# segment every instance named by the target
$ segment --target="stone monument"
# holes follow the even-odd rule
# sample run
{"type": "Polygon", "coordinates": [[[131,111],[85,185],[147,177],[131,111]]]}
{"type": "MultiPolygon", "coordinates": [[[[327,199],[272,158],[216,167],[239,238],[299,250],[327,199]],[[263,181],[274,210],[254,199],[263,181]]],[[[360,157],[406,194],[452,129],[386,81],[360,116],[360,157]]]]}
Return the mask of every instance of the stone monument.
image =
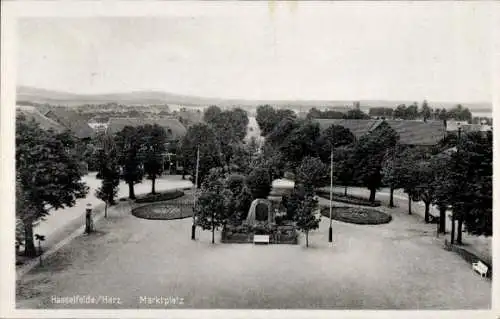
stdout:
{"type": "Polygon", "coordinates": [[[259,224],[268,224],[275,223],[275,213],[272,209],[272,205],[270,200],[266,199],[255,199],[251,204],[246,220],[246,224],[252,225],[259,224]]]}

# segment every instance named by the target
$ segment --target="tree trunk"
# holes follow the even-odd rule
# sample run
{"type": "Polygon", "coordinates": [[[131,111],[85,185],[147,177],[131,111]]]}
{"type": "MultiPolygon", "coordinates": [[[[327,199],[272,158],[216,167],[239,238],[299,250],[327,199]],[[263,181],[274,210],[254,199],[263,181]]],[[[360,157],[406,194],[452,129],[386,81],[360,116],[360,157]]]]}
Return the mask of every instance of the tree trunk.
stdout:
{"type": "Polygon", "coordinates": [[[451,237],[450,241],[452,245],[454,244],[455,240],[455,222],[453,214],[452,215],[452,224],[451,233],[451,237]]]}
{"type": "Polygon", "coordinates": [[[153,194],[157,193],[155,191],[155,182],[156,178],[152,178],[151,180],[152,184],[151,193],[153,194]]]}
{"type": "Polygon", "coordinates": [[[35,257],[37,253],[36,250],[34,242],[33,233],[33,225],[31,221],[25,221],[23,222],[24,226],[24,230],[25,240],[24,247],[25,245],[24,255],[30,257],[35,257]]]}
{"type": "Polygon", "coordinates": [[[306,232],[306,247],[308,247],[308,236],[309,232],[307,230],[306,232]]]}
{"type": "Polygon", "coordinates": [[[389,207],[392,208],[394,207],[394,189],[391,185],[390,190],[390,198],[389,207]]]}
{"type": "Polygon", "coordinates": [[[440,210],[439,225],[439,232],[444,234],[446,230],[445,227],[446,229],[446,207],[440,207],[439,210],[440,210]]]}
{"type": "Polygon", "coordinates": [[[107,211],[108,203],[109,202],[105,201],[105,209],[104,213],[105,211],[104,218],[107,218],[107,211]]]}
{"type": "Polygon", "coordinates": [[[132,182],[128,182],[129,190],[129,199],[133,199],[132,200],[136,199],[134,191],[134,183],[132,182]]]}
{"type": "Polygon", "coordinates": [[[212,229],[212,244],[216,243],[215,242],[215,225],[213,222],[212,229]]]}
{"type": "Polygon", "coordinates": [[[429,212],[430,206],[430,202],[424,202],[425,204],[425,213],[424,217],[425,223],[429,223],[430,216],[429,212]]]}
{"type": "Polygon", "coordinates": [[[347,193],[348,187],[349,186],[345,185],[344,192],[344,196],[346,196],[347,198],[347,193]]]}
{"type": "Polygon", "coordinates": [[[457,236],[457,244],[462,245],[462,236],[463,230],[462,232],[463,224],[463,219],[461,218],[458,219],[457,236]]]}
{"type": "Polygon", "coordinates": [[[375,201],[376,189],[377,188],[373,188],[371,189],[370,190],[370,195],[369,200],[370,202],[374,202],[375,201]]]}
{"type": "Polygon", "coordinates": [[[412,200],[410,195],[408,195],[408,212],[410,216],[412,213],[411,206],[412,200]]]}

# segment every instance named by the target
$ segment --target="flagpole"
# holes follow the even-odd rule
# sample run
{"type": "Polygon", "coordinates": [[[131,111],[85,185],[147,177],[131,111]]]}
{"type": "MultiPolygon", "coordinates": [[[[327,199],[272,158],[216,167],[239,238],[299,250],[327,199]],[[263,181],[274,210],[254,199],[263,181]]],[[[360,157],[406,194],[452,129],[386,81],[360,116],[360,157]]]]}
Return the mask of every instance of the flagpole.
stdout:
{"type": "Polygon", "coordinates": [[[197,157],[196,166],[195,179],[193,197],[194,200],[193,205],[193,220],[191,238],[193,240],[195,240],[195,234],[196,226],[195,221],[196,223],[195,217],[196,213],[195,213],[197,197],[198,178],[199,164],[199,159],[200,155],[199,150],[199,145],[197,148],[197,157]]]}
{"type": "Polygon", "coordinates": [[[332,234],[332,212],[333,186],[333,147],[331,151],[330,176],[330,200],[329,215],[330,219],[329,226],[329,242],[332,242],[333,237],[332,234]]]}

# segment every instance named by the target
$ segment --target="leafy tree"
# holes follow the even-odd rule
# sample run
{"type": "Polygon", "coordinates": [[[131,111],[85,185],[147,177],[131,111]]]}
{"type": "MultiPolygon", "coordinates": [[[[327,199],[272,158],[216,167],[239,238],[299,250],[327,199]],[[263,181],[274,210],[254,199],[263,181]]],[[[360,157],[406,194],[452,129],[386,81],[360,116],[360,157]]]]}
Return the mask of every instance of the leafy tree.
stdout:
{"type": "Polygon", "coordinates": [[[370,119],[370,116],[362,111],[358,109],[353,109],[355,110],[350,110],[342,117],[345,119],[370,119]]]}
{"type": "Polygon", "coordinates": [[[355,147],[352,160],[355,164],[354,169],[354,178],[359,181],[370,190],[370,196],[369,200],[373,202],[375,199],[376,190],[380,187],[382,179],[381,168],[387,149],[393,147],[397,142],[399,138],[397,134],[388,124],[384,122],[374,131],[360,138],[355,147]]]}
{"type": "Polygon", "coordinates": [[[36,251],[33,238],[33,222],[49,214],[50,210],[54,210],[74,206],[77,198],[84,198],[88,192],[88,187],[81,180],[83,173],[79,164],[80,157],[76,154],[72,148],[75,142],[69,133],[57,134],[52,131],[43,131],[35,121],[27,121],[23,115],[16,118],[16,171],[18,186],[18,190],[24,203],[17,209],[18,218],[22,220],[24,227],[25,249],[25,256],[36,256],[36,251]]]}
{"type": "Polygon", "coordinates": [[[394,207],[394,190],[403,187],[404,179],[402,175],[404,167],[401,154],[403,155],[401,147],[397,144],[393,147],[386,150],[382,164],[382,183],[389,186],[390,190],[390,196],[389,207],[394,207]]]}
{"type": "Polygon", "coordinates": [[[304,200],[299,203],[294,219],[297,228],[301,231],[305,233],[306,237],[306,247],[308,247],[309,240],[308,236],[310,231],[319,228],[320,217],[315,216],[314,212],[317,206],[317,202],[311,194],[307,194],[304,199],[304,200]]]}
{"type": "Polygon", "coordinates": [[[369,109],[369,113],[368,114],[372,117],[376,117],[391,118],[393,114],[394,110],[392,108],[386,107],[374,107],[369,109]]]}
{"type": "Polygon", "coordinates": [[[272,187],[271,183],[272,183],[269,173],[268,169],[263,167],[255,167],[250,173],[247,178],[247,184],[252,194],[253,199],[260,198],[267,198],[270,192],[272,187]]]}
{"type": "Polygon", "coordinates": [[[246,172],[246,171],[250,165],[251,159],[251,153],[250,148],[246,145],[242,143],[236,143],[231,145],[232,149],[232,152],[229,164],[230,164],[231,171],[234,171],[242,173],[246,172]]]}
{"type": "Polygon", "coordinates": [[[324,186],[328,184],[328,167],[318,158],[306,156],[302,161],[300,165],[297,170],[296,179],[296,183],[301,183],[307,187],[307,191],[314,194],[314,188],[324,186]]]}
{"type": "Polygon", "coordinates": [[[309,121],[304,121],[300,126],[291,131],[285,140],[278,148],[278,149],[286,160],[291,163],[291,167],[297,167],[305,156],[318,156],[318,146],[317,141],[320,134],[319,124],[309,121]]]}
{"type": "Polygon", "coordinates": [[[407,107],[406,112],[406,120],[413,120],[417,119],[419,113],[418,110],[418,105],[415,101],[413,104],[407,107]]]}
{"type": "Polygon", "coordinates": [[[457,214],[458,223],[457,238],[457,243],[462,244],[462,225],[465,221],[467,227],[467,231],[474,234],[492,235],[492,175],[492,135],[490,131],[485,137],[479,132],[472,132],[467,134],[459,142],[456,152],[452,154],[452,162],[454,163],[450,177],[454,183],[454,187],[452,195],[452,203],[454,214],[457,214]]]}
{"type": "Polygon", "coordinates": [[[320,148],[320,156],[323,161],[328,162],[330,157],[331,151],[334,149],[354,143],[355,137],[350,130],[340,125],[332,125],[320,133],[320,136],[317,143],[320,148]]]}
{"type": "Polygon", "coordinates": [[[220,148],[214,131],[207,124],[196,124],[190,127],[189,127],[186,134],[181,141],[179,151],[182,157],[185,169],[190,173],[193,183],[194,183],[195,172],[196,170],[197,152],[199,146],[200,159],[199,157],[199,173],[198,186],[201,185],[211,168],[220,167],[222,163],[220,148]]]}
{"type": "Polygon", "coordinates": [[[300,122],[292,118],[285,118],[275,125],[272,130],[266,138],[266,142],[273,148],[278,147],[283,144],[292,131],[296,129],[300,126],[300,122]]]}
{"type": "Polygon", "coordinates": [[[105,202],[105,217],[107,217],[107,209],[108,205],[115,205],[115,197],[117,196],[120,179],[120,171],[118,163],[118,152],[112,136],[107,135],[103,137],[103,148],[99,150],[98,160],[99,166],[99,173],[102,179],[102,185],[95,191],[95,196],[105,202]]]}
{"type": "Polygon", "coordinates": [[[432,113],[431,109],[428,105],[427,101],[425,99],[422,104],[421,111],[420,109],[420,114],[424,121],[426,121],[431,117],[432,113]]]}
{"type": "Polygon", "coordinates": [[[405,104],[401,104],[397,106],[393,113],[393,117],[397,119],[407,119],[407,113],[406,111],[407,109],[405,104]]]}
{"type": "Polygon", "coordinates": [[[212,244],[215,244],[215,230],[225,225],[228,218],[228,209],[230,205],[230,201],[227,199],[231,197],[231,195],[229,190],[224,191],[221,182],[217,180],[210,183],[205,183],[198,198],[195,208],[196,212],[196,223],[204,230],[211,230],[212,234],[212,244]]]}
{"type": "Polygon", "coordinates": [[[154,125],[146,125],[140,128],[142,139],[142,156],[144,164],[144,168],[147,178],[151,180],[151,193],[155,195],[155,182],[158,177],[160,177],[163,172],[164,166],[164,160],[163,156],[166,151],[167,133],[164,128],[156,124],[154,125]]]}
{"type": "Polygon", "coordinates": [[[294,112],[290,110],[280,110],[276,111],[272,106],[268,105],[262,105],[257,108],[256,120],[258,124],[261,131],[261,136],[266,136],[271,133],[275,126],[281,121],[286,118],[297,118],[294,112]]]}
{"type": "Polygon", "coordinates": [[[213,105],[209,107],[204,111],[203,119],[205,121],[203,122],[210,123],[217,121],[222,111],[218,106],[213,105]]]}
{"type": "Polygon", "coordinates": [[[452,163],[451,155],[443,152],[433,156],[430,161],[432,169],[435,175],[434,176],[433,186],[434,192],[433,203],[438,206],[440,214],[438,231],[441,233],[445,233],[446,217],[446,212],[449,205],[451,205],[451,193],[453,186],[453,182],[450,178],[450,170],[452,163]]]}
{"type": "Polygon", "coordinates": [[[123,173],[122,177],[129,187],[129,199],[135,199],[134,185],[141,182],[143,177],[143,172],[141,166],[140,150],[142,145],[142,140],[141,131],[135,127],[127,126],[115,135],[115,140],[119,154],[119,163],[123,168],[123,173]]]}
{"type": "Polygon", "coordinates": [[[344,193],[347,197],[347,190],[349,185],[352,185],[353,181],[354,166],[353,157],[353,146],[348,145],[335,148],[333,154],[333,165],[334,181],[339,181],[337,182],[344,186],[344,193]]]}

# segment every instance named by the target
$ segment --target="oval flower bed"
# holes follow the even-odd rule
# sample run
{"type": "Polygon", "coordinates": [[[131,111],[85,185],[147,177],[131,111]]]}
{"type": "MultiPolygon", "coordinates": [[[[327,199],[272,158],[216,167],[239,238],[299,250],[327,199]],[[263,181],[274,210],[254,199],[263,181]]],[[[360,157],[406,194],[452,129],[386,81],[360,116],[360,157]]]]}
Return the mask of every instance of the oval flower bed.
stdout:
{"type": "MultiPolygon", "coordinates": [[[[373,207],[377,207],[381,206],[381,202],[377,200],[373,202],[371,202],[367,199],[362,197],[352,195],[348,195],[346,196],[343,194],[338,193],[334,192],[332,195],[332,200],[334,201],[357,205],[373,207]]],[[[319,190],[315,192],[318,196],[328,200],[330,199],[330,193],[322,190],[319,190]]]]}
{"type": "MultiPolygon", "coordinates": [[[[348,223],[367,225],[372,225],[389,223],[393,219],[390,215],[374,209],[365,208],[347,207],[333,207],[332,214],[332,219],[348,223]]],[[[324,207],[320,210],[322,215],[329,218],[329,207],[324,207]]]]}
{"type": "Polygon", "coordinates": [[[131,210],[132,215],[139,218],[155,220],[166,220],[179,219],[188,217],[192,217],[193,213],[193,198],[192,194],[187,194],[179,199],[147,204],[135,208],[131,210]]]}
{"type": "Polygon", "coordinates": [[[171,200],[184,196],[184,192],[180,190],[176,189],[174,190],[170,190],[162,192],[159,192],[155,194],[148,194],[140,196],[139,195],[135,201],[137,203],[147,203],[171,200]]]}

